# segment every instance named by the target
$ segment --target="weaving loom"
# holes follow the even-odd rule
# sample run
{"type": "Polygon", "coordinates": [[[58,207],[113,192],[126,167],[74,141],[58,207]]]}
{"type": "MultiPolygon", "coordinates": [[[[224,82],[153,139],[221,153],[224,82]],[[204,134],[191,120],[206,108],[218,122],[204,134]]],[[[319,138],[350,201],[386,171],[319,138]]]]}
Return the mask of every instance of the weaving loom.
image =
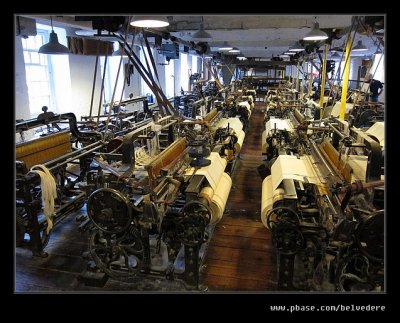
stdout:
{"type": "Polygon", "coordinates": [[[31,168],[32,166],[37,164],[41,164],[61,156],[72,151],[71,147],[70,138],[70,133],[66,132],[62,132],[39,138],[39,139],[21,143],[16,146],[16,160],[22,161],[26,163],[27,168],[31,168]]]}

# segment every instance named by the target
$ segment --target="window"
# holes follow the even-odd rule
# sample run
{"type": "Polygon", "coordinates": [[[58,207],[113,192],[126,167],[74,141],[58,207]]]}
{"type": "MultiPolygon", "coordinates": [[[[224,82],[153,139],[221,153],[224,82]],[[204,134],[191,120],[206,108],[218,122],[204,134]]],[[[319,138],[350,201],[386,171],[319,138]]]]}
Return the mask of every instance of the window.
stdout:
{"type": "Polygon", "coordinates": [[[167,98],[170,98],[175,96],[175,84],[174,65],[174,60],[171,59],[168,65],[165,65],[165,77],[166,89],[166,93],[165,93],[167,98]]]}
{"type": "Polygon", "coordinates": [[[179,90],[183,89],[183,91],[188,91],[189,80],[188,59],[188,54],[184,53],[181,53],[180,57],[180,61],[181,81],[181,89],[179,90]]]}
{"type": "MultiPolygon", "coordinates": [[[[147,70],[147,66],[145,57],[145,53],[146,55],[147,60],[150,65],[150,68],[153,76],[155,79],[155,75],[153,70],[151,66],[151,62],[149,58],[147,48],[144,48],[144,50],[141,49],[140,52],[140,60],[142,64],[146,67],[146,71],[147,70]]],[[[141,77],[141,95],[145,95],[153,93],[152,91],[145,81],[141,77]]]]}
{"type": "Polygon", "coordinates": [[[370,73],[374,75],[374,79],[378,80],[382,82],[385,82],[384,67],[384,55],[382,54],[375,54],[373,63],[370,73]]]}
{"type": "MultiPolygon", "coordinates": [[[[104,84],[104,90],[103,99],[106,103],[110,103],[111,101],[114,89],[120,61],[120,56],[108,56],[104,84]]],[[[114,101],[119,101],[123,90],[124,81],[124,65],[125,67],[124,60],[121,64],[121,69],[118,76],[118,80],[117,87],[115,92],[114,101]]],[[[105,58],[104,56],[100,56],[101,77],[103,77],[105,58]]],[[[124,100],[124,95],[122,97],[124,100]]]]}
{"type": "MultiPolygon", "coordinates": [[[[28,90],[30,115],[32,119],[42,112],[42,106],[48,106],[49,111],[60,113],[67,112],[71,112],[71,87],[69,63],[68,55],[55,55],[39,54],[38,49],[49,41],[50,26],[37,24],[37,35],[26,38],[21,38],[24,58],[26,77],[28,90]]],[[[54,27],[54,31],[57,33],[59,42],[66,46],[66,34],[65,29],[54,27]]]]}
{"type": "Polygon", "coordinates": [[[55,105],[53,100],[51,87],[52,81],[50,77],[49,55],[38,54],[38,49],[48,41],[48,33],[44,30],[38,29],[36,37],[21,38],[25,64],[26,77],[28,89],[30,112],[31,117],[35,117],[42,112],[41,107],[47,105],[51,111],[55,111],[49,107],[52,107],[55,105]]]}
{"type": "Polygon", "coordinates": [[[192,55],[191,57],[192,59],[192,74],[198,73],[198,60],[197,56],[192,55]]]}

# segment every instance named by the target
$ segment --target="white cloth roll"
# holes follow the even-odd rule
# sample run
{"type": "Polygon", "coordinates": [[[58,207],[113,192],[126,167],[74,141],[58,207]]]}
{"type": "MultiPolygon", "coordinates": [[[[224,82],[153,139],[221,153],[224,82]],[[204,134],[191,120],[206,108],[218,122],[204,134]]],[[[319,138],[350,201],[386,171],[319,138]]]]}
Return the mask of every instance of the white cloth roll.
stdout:
{"type": "Polygon", "coordinates": [[[273,164],[271,168],[272,180],[272,185],[273,189],[277,189],[283,180],[288,179],[303,181],[307,179],[309,183],[315,184],[320,182],[318,175],[315,171],[313,165],[307,156],[302,156],[298,157],[293,155],[280,155],[273,164]]]}
{"type": "Polygon", "coordinates": [[[214,194],[212,200],[211,208],[212,212],[212,217],[210,223],[214,224],[220,221],[223,215],[228,197],[232,186],[232,181],[229,175],[224,172],[221,177],[216,190],[214,190],[214,194]]]}
{"type": "Polygon", "coordinates": [[[214,194],[214,190],[209,186],[205,186],[200,192],[199,196],[206,199],[210,205],[212,203],[212,199],[214,194]]]}
{"type": "Polygon", "coordinates": [[[245,134],[243,130],[240,130],[239,134],[237,134],[238,138],[238,140],[236,144],[235,143],[235,147],[237,154],[240,151],[243,144],[244,138],[245,138],[245,134]]]}
{"type": "Polygon", "coordinates": [[[243,125],[239,118],[222,118],[218,124],[217,123],[217,128],[225,128],[228,126],[228,122],[230,127],[231,128],[236,132],[234,133],[239,134],[242,129],[243,129],[243,125]]]}
{"type": "MultiPolygon", "coordinates": [[[[222,173],[223,173],[227,163],[226,159],[220,157],[219,153],[215,152],[211,152],[207,159],[211,160],[211,165],[204,167],[202,167],[196,171],[196,175],[204,175],[206,178],[209,184],[214,191],[216,189],[220,179],[222,173]]],[[[185,173],[186,176],[191,176],[195,168],[191,167],[192,168],[187,169],[185,173]]]]}
{"type": "Polygon", "coordinates": [[[285,195],[285,190],[282,188],[278,188],[275,190],[273,190],[272,177],[273,176],[269,175],[264,180],[262,184],[262,190],[261,213],[261,220],[264,226],[269,229],[267,222],[267,215],[269,211],[273,208],[274,203],[284,199],[285,195]]]}
{"type": "Polygon", "coordinates": [[[381,147],[384,147],[384,145],[385,129],[384,122],[376,122],[365,132],[368,134],[375,136],[379,141],[381,147]]]}
{"type": "Polygon", "coordinates": [[[261,220],[264,226],[268,228],[266,220],[266,216],[269,210],[271,210],[273,205],[273,197],[272,180],[272,176],[270,175],[263,180],[262,187],[262,191],[261,212],[261,220]]]}
{"type": "Polygon", "coordinates": [[[242,106],[246,107],[247,111],[248,110],[250,116],[251,114],[251,110],[250,105],[247,101],[243,101],[239,103],[238,102],[238,106],[242,106]]]}
{"type": "Polygon", "coordinates": [[[268,133],[276,127],[277,130],[286,130],[290,132],[294,132],[293,127],[289,119],[282,119],[271,117],[268,121],[265,126],[266,132],[268,133]]]}
{"type": "Polygon", "coordinates": [[[262,139],[260,140],[262,140],[261,144],[262,148],[262,153],[265,154],[266,152],[267,147],[266,138],[266,131],[263,131],[262,135],[262,139]]]}

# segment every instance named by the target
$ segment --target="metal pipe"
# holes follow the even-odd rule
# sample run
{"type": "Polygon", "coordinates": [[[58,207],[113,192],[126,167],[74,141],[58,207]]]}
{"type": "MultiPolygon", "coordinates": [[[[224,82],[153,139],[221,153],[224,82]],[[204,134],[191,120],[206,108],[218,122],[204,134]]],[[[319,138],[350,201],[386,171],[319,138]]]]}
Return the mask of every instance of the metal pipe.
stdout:
{"type": "Polygon", "coordinates": [[[101,110],[102,96],[103,96],[104,88],[105,77],[107,64],[108,57],[106,54],[105,59],[103,73],[103,75],[101,87],[99,102],[98,111],[98,118],[99,118],[101,110]]]}
{"type": "Polygon", "coordinates": [[[310,64],[310,79],[308,92],[308,96],[311,97],[312,93],[312,89],[313,77],[313,66],[314,65],[310,64]]]}
{"type": "Polygon", "coordinates": [[[325,44],[324,49],[324,56],[322,70],[321,88],[320,99],[320,106],[322,110],[322,113],[320,113],[320,119],[322,118],[324,106],[323,107],[324,99],[325,86],[326,78],[326,68],[327,60],[328,44],[325,44]]]}
{"type": "MultiPolygon", "coordinates": [[[[121,93],[120,100],[119,102],[123,101],[122,100],[123,95],[125,90],[126,85],[128,81],[128,78],[130,78],[130,74],[129,69],[131,65],[129,64],[125,64],[125,76],[123,84],[123,87],[121,93]]],[[[131,47],[133,50],[135,36],[136,36],[134,31],[134,34],[132,38],[131,47]]],[[[114,104],[120,104],[116,102],[115,102],[114,104]]],[[[120,109],[118,112],[119,115],[120,111],[120,109]]]]}
{"type": "Polygon", "coordinates": [[[339,135],[342,139],[346,137],[345,135],[344,135],[338,130],[330,123],[328,122],[327,124],[335,133],[339,135]]]}
{"type": "Polygon", "coordinates": [[[112,111],[114,104],[114,100],[118,83],[120,71],[122,66],[123,56],[124,55],[121,55],[117,72],[115,83],[111,100],[109,110],[108,116],[106,122],[103,141],[105,141],[106,135],[108,130],[109,124],[111,117],[112,111]]]}
{"type": "MultiPolygon", "coordinates": [[[[63,159],[70,156],[73,156],[78,153],[79,154],[80,152],[89,148],[96,147],[94,146],[99,145],[99,142],[95,142],[85,147],[81,148],[80,149],[69,153],[65,155],[59,157],[55,159],[49,161],[44,164],[47,165],[51,165],[53,163],[63,159]]],[[[98,148],[101,147],[100,145],[98,148]]]]}
{"type": "MultiPolygon", "coordinates": [[[[157,79],[159,87],[161,87],[161,85],[159,79],[157,68],[151,50],[146,34],[144,34],[144,38],[149,58],[152,65],[153,71],[157,79]]],[[[147,60],[147,56],[144,50],[143,53],[146,60],[146,63],[148,63],[147,60]]],[[[150,72],[149,64],[147,64],[149,69],[150,72]]],[[[143,46],[142,47],[143,49],[143,46]]]]}
{"type": "Polygon", "coordinates": [[[112,167],[109,165],[104,163],[97,158],[94,158],[95,162],[98,163],[101,168],[111,172],[114,175],[119,179],[120,179],[125,182],[129,182],[129,179],[127,178],[121,177],[122,175],[112,167]]]}
{"type": "Polygon", "coordinates": [[[303,97],[304,92],[305,78],[305,71],[306,61],[303,61],[302,70],[302,75],[301,90],[300,99],[304,98],[303,97]]]}
{"type": "MultiPolygon", "coordinates": [[[[98,149],[102,146],[102,144],[97,147],[95,147],[78,155],[68,159],[58,164],[51,167],[48,167],[49,171],[51,171],[55,169],[68,163],[69,162],[86,155],[98,149]]],[[[47,166],[52,164],[57,160],[53,160],[42,164],[47,167],[47,166]]],[[[63,157],[65,157],[64,155],[63,157]]]]}
{"type": "MultiPolygon", "coordinates": [[[[142,78],[151,90],[155,96],[156,100],[160,106],[160,102],[163,102],[159,95],[160,88],[159,90],[157,86],[153,86],[153,82],[151,80],[151,75],[146,69],[132,49],[126,42],[126,44],[128,51],[123,46],[123,45],[120,40],[119,42],[120,46],[124,49],[129,59],[132,63],[141,76],[142,78]]],[[[160,110],[163,114],[163,110],[161,106],[160,110]]]]}
{"type": "Polygon", "coordinates": [[[145,125],[153,121],[152,117],[144,120],[134,124],[133,127],[119,131],[116,132],[115,135],[122,135],[128,133],[145,125]]]}
{"type": "MultiPolygon", "coordinates": [[[[91,119],[92,114],[93,102],[95,89],[97,73],[98,62],[99,60],[99,55],[96,56],[95,68],[93,80],[92,91],[91,97],[90,110],[89,116],[91,119]]],[[[99,47],[98,48],[99,50],[99,47]]]]}
{"type": "Polygon", "coordinates": [[[90,137],[101,137],[101,133],[92,131],[88,132],[80,132],[77,126],[77,121],[75,115],[72,113],[63,113],[65,114],[55,115],[46,121],[46,123],[42,120],[32,119],[16,124],[16,132],[21,131],[25,131],[30,129],[36,127],[47,124],[60,122],[58,121],[62,120],[67,119],[69,120],[70,129],[71,133],[79,139],[82,139],[90,137]]]}
{"type": "Polygon", "coordinates": [[[134,65],[146,83],[150,88],[155,96],[159,106],[161,113],[164,109],[163,104],[165,104],[165,108],[168,110],[168,114],[177,116],[178,114],[177,112],[167,99],[163,91],[157,84],[154,80],[152,76],[151,71],[147,71],[146,69],[137,56],[132,50],[130,46],[124,40],[124,45],[119,41],[120,45],[125,51],[127,54],[129,59],[134,65]],[[128,48],[128,51],[125,49],[128,48]]]}
{"type": "Polygon", "coordinates": [[[339,190],[339,193],[345,193],[350,187],[350,189],[353,194],[357,194],[362,192],[365,189],[377,187],[381,187],[385,185],[384,181],[383,180],[379,180],[377,181],[367,182],[365,183],[358,181],[352,183],[348,186],[341,187],[339,190]]]}
{"type": "Polygon", "coordinates": [[[349,33],[348,40],[347,38],[345,57],[344,77],[342,86],[341,101],[340,111],[339,118],[340,120],[344,120],[346,108],[346,102],[348,85],[350,68],[350,56],[351,46],[352,40],[351,33],[349,33]]]}

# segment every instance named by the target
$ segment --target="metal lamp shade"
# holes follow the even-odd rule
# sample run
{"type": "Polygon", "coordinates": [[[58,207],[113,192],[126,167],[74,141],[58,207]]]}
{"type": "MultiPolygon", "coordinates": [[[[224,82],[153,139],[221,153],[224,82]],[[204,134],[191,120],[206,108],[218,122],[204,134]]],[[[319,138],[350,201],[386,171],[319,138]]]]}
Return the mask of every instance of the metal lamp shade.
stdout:
{"type": "Polygon", "coordinates": [[[319,23],[317,22],[315,22],[312,29],[303,39],[303,40],[312,41],[320,40],[324,40],[328,38],[328,36],[325,32],[320,30],[319,27],[319,23]]]}
{"type": "Polygon", "coordinates": [[[65,46],[59,43],[57,34],[53,31],[50,34],[50,39],[48,43],[40,47],[38,52],[42,54],[66,54],[70,53],[69,49],[65,46]]]}
{"type": "Polygon", "coordinates": [[[204,30],[204,27],[202,23],[200,26],[200,29],[192,35],[192,38],[199,39],[212,39],[212,37],[209,33],[204,30]]]}

